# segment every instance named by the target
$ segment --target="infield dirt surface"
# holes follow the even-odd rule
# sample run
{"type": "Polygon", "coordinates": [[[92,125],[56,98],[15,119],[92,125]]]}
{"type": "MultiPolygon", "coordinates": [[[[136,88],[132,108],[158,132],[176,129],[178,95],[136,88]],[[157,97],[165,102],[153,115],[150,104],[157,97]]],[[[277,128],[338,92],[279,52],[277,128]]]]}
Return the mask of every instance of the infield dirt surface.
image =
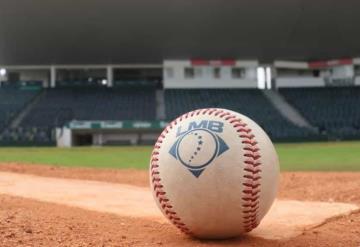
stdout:
{"type": "MultiPolygon", "coordinates": [[[[360,211],[347,216],[332,218],[322,225],[312,229],[304,231],[302,235],[294,238],[283,240],[266,240],[246,235],[240,238],[220,241],[203,241],[192,239],[180,233],[170,224],[138,218],[122,217],[113,214],[101,213],[57,204],[47,203],[1,194],[0,190],[0,246],[139,246],[249,246],[360,246],[360,211]]],[[[360,205],[360,173],[336,172],[283,172],[281,176],[281,181],[278,198],[305,201],[342,202],[360,205]]],[[[140,186],[148,186],[148,172],[141,170],[95,169],[87,168],[65,168],[50,166],[25,165],[13,163],[0,164],[0,170],[9,172],[31,174],[48,177],[80,179],[118,183],[140,186]]]]}

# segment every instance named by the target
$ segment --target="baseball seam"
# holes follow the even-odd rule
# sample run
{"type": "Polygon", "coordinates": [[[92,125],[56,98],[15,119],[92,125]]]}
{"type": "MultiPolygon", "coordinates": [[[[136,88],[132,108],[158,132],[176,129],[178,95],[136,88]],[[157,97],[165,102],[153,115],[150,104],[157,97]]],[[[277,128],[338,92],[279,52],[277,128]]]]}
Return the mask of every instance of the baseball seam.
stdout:
{"type": "Polygon", "coordinates": [[[259,174],[261,171],[260,166],[261,166],[259,150],[255,137],[252,133],[252,129],[242,120],[229,112],[219,109],[208,108],[206,109],[201,109],[189,112],[180,116],[173,121],[169,123],[160,135],[154,147],[151,158],[150,170],[151,176],[151,184],[155,195],[161,207],[163,212],[170,221],[179,229],[183,232],[189,235],[193,235],[190,229],[183,223],[181,219],[174,210],[172,205],[166,194],[164,187],[161,182],[158,160],[159,162],[159,152],[164,139],[171,129],[183,120],[196,115],[213,115],[218,116],[231,124],[239,134],[242,141],[244,154],[245,159],[244,163],[245,182],[243,183],[244,189],[242,192],[243,223],[244,229],[248,232],[257,227],[258,223],[257,219],[260,201],[260,181],[261,177],[259,174]]]}
{"type": "Polygon", "coordinates": [[[242,202],[243,200],[242,208],[243,206],[243,224],[245,231],[249,232],[250,231],[257,227],[259,223],[257,219],[260,201],[260,185],[261,175],[260,177],[261,169],[261,164],[260,160],[261,156],[259,152],[258,142],[255,140],[255,136],[252,132],[252,130],[241,118],[236,120],[232,120],[233,127],[236,129],[239,134],[239,136],[242,140],[244,154],[242,155],[245,157],[244,166],[244,171],[245,175],[243,176],[245,180],[243,183],[244,188],[243,193],[242,202]]]}

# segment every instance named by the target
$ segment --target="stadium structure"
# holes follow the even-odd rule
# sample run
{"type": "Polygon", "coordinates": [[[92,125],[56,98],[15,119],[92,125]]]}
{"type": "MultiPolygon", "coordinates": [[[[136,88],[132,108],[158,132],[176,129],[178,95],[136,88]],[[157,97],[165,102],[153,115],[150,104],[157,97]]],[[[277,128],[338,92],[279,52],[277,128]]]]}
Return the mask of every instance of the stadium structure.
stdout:
{"type": "Polygon", "coordinates": [[[360,139],[360,37],[356,33],[360,18],[355,9],[359,2],[351,1],[351,6],[337,1],[318,2],[298,1],[240,1],[199,0],[195,2],[154,0],[150,1],[84,1],[33,1],[7,0],[0,2],[0,145],[56,145],[60,146],[152,144],[163,127],[178,115],[197,108],[227,108],[244,114],[258,122],[275,141],[307,141],[360,139]],[[320,16],[322,21],[312,22],[320,16]]]}

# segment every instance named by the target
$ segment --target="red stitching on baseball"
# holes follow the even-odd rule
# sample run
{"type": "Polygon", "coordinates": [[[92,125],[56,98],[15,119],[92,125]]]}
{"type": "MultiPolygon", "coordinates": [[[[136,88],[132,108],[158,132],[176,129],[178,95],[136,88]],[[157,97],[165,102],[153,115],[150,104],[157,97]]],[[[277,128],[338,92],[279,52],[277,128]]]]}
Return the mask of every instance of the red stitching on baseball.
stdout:
{"type": "Polygon", "coordinates": [[[244,169],[244,171],[248,171],[247,172],[252,174],[256,174],[262,171],[260,170],[262,169],[254,168],[251,166],[246,166],[244,169]]]}
{"type": "Polygon", "coordinates": [[[254,185],[250,183],[243,183],[244,186],[250,187],[254,189],[255,189],[261,185],[259,184],[254,184],[254,185]]]}
{"type": "Polygon", "coordinates": [[[234,115],[230,115],[225,119],[231,123],[238,133],[243,133],[238,136],[242,139],[242,144],[246,144],[243,148],[244,154],[243,156],[247,158],[244,160],[245,165],[244,169],[246,181],[242,185],[246,188],[242,191],[244,195],[242,199],[243,201],[242,208],[243,206],[243,224],[246,231],[250,231],[255,228],[259,224],[257,219],[260,200],[259,194],[260,192],[260,182],[261,176],[257,175],[257,174],[261,173],[261,169],[257,167],[261,165],[261,163],[259,160],[262,156],[257,152],[260,150],[257,145],[259,143],[255,140],[255,136],[256,135],[252,134],[252,129],[247,127],[248,125],[234,115]]]}
{"type": "Polygon", "coordinates": [[[194,112],[192,112],[183,115],[178,118],[169,124],[164,130],[159,137],[154,147],[154,151],[152,152],[151,165],[150,167],[151,171],[151,180],[153,189],[155,193],[156,198],[157,198],[164,213],[171,222],[181,231],[189,235],[192,235],[192,233],[188,227],[182,222],[181,223],[181,218],[177,216],[177,213],[173,210],[173,206],[170,204],[170,200],[166,197],[166,193],[164,187],[161,183],[160,173],[158,169],[159,167],[158,163],[159,159],[158,157],[160,148],[164,138],[165,138],[167,133],[169,133],[168,128],[172,129],[174,125],[177,125],[178,121],[181,122],[183,118],[187,119],[189,115],[193,116],[194,112]]]}
{"type": "Polygon", "coordinates": [[[249,135],[240,135],[241,138],[246,138],[251,140],[254,139],[255,136],[251,134],[249,135]]]}
{"type": "Polygon", "coordinates": [[[255,141],[249,140],[245,140],[241,142],[244,144],[248,144],[252,146],[256,146],[258,143],[255,141]]]}
{"type": "Polygon", "coordinates": [[[230,115],[230,113],[228,112],[226,112],[220,115],[221,119],[222,118],[228,115],[230,115]]]}
{"type": "Polygon", "coordinates": [[[243,214],[243,223],[245,231],[250,231],[257,227],[258,223],[257,219],[260,201],[260,182],[261,176],[256,174],[261,173],[261,168],[256,168],[262,164],[259,160],[262,156],[257,152],[260,150],[257,146],[258,142],[255,140],[255,136],[250,128],[247,128],[248,125],[231,113],[223,110],[211,108],[206,108],[186,113],[176,119],[167,126],[161,134],[155,145],[151,161],[151,179],[156,198],[157,198],[164,213],[171,222],[179,229],[183,232],[189,235],[194,235],[191,231],[181,220],[181,219],[173,209],[173,207],[167,197],[163,185],[159,182],[161,181],[158,162],[159,150],[164,139],[169,132],[168,128],[172,129],[176,125],[184,119],[189,118],[187,117],[201,114],[214,115],[223,118],[231,124],[235,128],[237,132],[245,134],[239,135],[245,147],[243,148],[245,160],[244,162],[246,165],[244,169],[246,181],[242,184],[244,187],[242,200],[243,214]]]}

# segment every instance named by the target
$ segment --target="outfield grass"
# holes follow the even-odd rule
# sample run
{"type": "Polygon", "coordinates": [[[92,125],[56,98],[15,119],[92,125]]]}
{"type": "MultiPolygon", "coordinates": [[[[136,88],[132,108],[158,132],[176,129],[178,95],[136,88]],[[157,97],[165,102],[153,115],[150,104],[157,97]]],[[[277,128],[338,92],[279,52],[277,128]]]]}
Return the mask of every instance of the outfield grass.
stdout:
{"type": "MultiPolygon", "coordinates": [[[[47,164],[73,167],[77,166],[90,167],[125,168],[147,169],[151,150],[151,147],[90,147],[85,148],[73,148],[69,149],[53,148],[0,148],[0,162],[18,162],[42,164],[47,164]]],[[[276,148],[279,154],[282,171],[360,171],[360,142],[337,142],[335,143],[313,143],[291,144],[277,144],[276,148]]]]}
{"type": "Polygon", "coordinates": [[[28,163],[45,164],[73,167],[83,166],[84,167],[96,167],[119,168],[134,168],[143,169],[147,168],[152,147],[87,147],[65,148],[50,148],[0,148],[0,162],[10,162],[12,161],[28,163]]]}
{"type": "Polygon", "coordinates": [[[360,142],[332,142],[326,143],[313,143],[291,144],[280,144],[276,145],[280,160],[281,169],[285,171],[360,171],[360,142]]]}

